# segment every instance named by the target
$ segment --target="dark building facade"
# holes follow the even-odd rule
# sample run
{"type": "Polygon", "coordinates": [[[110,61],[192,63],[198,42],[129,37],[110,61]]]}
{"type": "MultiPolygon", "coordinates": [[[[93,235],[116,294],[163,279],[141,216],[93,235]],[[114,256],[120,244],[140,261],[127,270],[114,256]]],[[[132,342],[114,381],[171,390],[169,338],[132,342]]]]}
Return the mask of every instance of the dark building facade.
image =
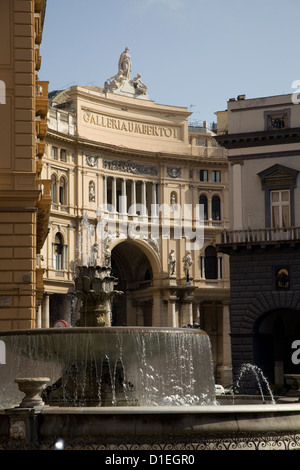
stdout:
{"type": "Polygon", "coordinates": [[[233,374],[235,378],[243,364],[250,364],[260,367],[268,381],[272,384],[284,386],[290,383],[290,376],[295,377],[300,371],[297,359],[297,342],[300,338],[300,201],[299,195],[300,145],[300,108],[293,103],[291,94],[250,100],[244,97],[229,101],[227,111],[219,113],[217,141],[227,149],[229,162],[230,188],[231,226],[229,230],[223,232],[219,251],[228,254],[230,258],[231,305],[230,314],[233,374]]]}

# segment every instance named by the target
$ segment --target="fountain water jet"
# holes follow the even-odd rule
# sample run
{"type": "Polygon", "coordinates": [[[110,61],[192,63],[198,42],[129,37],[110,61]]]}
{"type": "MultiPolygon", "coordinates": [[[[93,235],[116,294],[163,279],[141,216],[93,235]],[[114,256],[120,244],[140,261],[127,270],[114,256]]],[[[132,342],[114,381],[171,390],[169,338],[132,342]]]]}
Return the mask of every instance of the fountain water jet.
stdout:
{"type": "Polygon", "coordinates": [[[236,382],[234,389],[235,393],[239,393],[241,389],[243,382],[247,380],[247,377],[254,378],[259,390],[260,395],[262,399],[263,403],[267,402],[266,401],[263,390],[263,386],[267,389],[271,402],[271,403],[275,405],[275,400],[271,389],[268,381],[263,372],[259,367],[255,365],[250,363],[246,363],[241,366],[236,382]]]}

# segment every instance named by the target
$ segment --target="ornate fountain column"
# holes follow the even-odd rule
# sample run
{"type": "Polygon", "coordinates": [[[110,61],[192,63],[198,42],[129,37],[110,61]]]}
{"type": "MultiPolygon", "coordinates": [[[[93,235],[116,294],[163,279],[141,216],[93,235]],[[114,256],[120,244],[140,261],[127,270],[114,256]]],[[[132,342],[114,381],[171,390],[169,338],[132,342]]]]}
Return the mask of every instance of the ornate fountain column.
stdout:
{"type": "Polygon", "coordinates": [[[115,278],[110,275],[110,271],[107,267],[82,266],[77,268],[77,274],[75,278],[75,294],[82,302],[80,310],[80,318],[75,326],[87,326],[97,327],[110,326],[110,313],[108,302],[116,293],[114,290],[115,278]]]}

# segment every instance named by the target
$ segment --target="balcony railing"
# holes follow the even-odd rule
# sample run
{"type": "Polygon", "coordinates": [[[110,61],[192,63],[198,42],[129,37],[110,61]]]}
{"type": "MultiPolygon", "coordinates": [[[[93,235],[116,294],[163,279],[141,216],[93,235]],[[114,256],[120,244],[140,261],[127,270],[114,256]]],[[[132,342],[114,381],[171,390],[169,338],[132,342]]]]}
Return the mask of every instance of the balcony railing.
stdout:
{"type": "Polygon", "coordinates": [[[259,229],[249,228],[245,230],[225,230],[222,234],[222,243],[227,244],[241,244],[258,243],[256,244],[270,243],[288,241],[286,242],[296,241],[300,241],[300,227],[288,227],[284,228],[269,228],[259,229]]]}

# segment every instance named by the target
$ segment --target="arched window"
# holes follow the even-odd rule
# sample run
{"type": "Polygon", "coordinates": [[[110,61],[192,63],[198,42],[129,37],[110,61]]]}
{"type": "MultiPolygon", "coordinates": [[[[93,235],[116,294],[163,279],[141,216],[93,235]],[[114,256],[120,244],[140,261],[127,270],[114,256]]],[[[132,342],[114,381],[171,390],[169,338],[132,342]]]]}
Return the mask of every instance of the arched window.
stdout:
{"type": "MultiPolygon", "coordinates": [[[[204,220],[208,220],[208,201],[206,196],[202,194],[199,199],[199,204],[203,206],[203,208],[204,220]]],[[[201,216],[201,213],[200,214],[201,216]]]]}
{"type": "Polygon", "coordinates": [[[67,204],[66,203],[66,182],[64,177],[61,177],[59,183],[59,203],[63,205],[67,204]]]}
{"type": "Polygon", "coordinates": [[[213,246],[208,246],[205,250],[205,278],[208,279],[217,279],[218,277],[218,265],[217,252],[215,247],[213,246]]]}
{"type": "Polygon", "coordinates": [[[56,233],[54,242],[53,247],[53,265],[54,269],[59,270],[63,269],[64,259],[63,260],[64,252],[64,248],[63,239],[62,235],[58,232],[59,233],[56,233]]]}
{"type": "Polygon", "coordinates": [[[57,195],[56,197],[57,191],[57,179],[55,175],[53,174],[51,177],[51,194],[52,202],[55,203],[57,202],[57,195]]]}
{"type": "Polygon", "coordinates": [[[212,197],[212,220],[221,220],[221,204],[219,196],[216,196],[216,195],[212,197]]]}

